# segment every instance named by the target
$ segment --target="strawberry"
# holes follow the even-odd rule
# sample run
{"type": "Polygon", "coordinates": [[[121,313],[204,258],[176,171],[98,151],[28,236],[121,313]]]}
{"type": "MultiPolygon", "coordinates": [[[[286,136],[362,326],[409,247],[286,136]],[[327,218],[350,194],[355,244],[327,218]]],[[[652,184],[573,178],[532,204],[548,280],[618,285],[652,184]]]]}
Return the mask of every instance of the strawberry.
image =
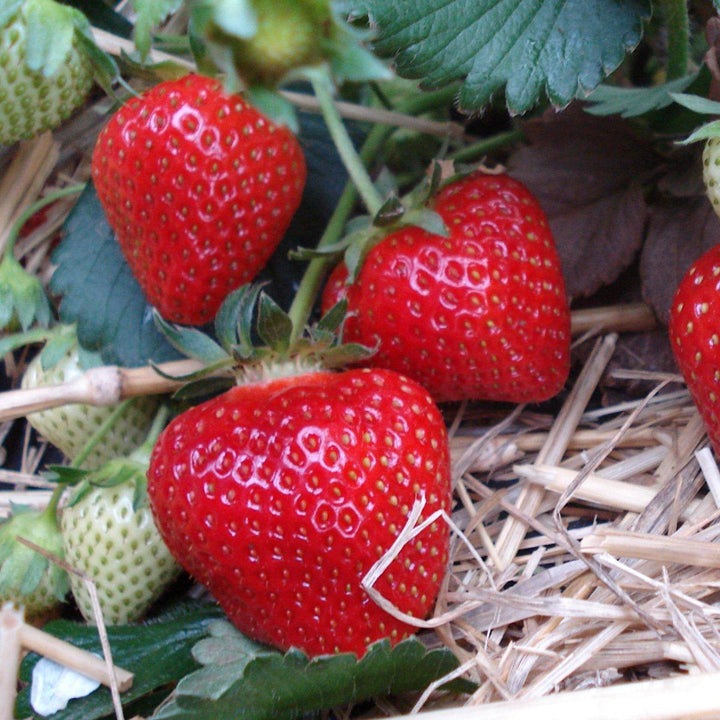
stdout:
{"type": "MultiPolygon", "coordinates": [[[[317,364],[304,337],[294,346],[281,338],[272,350],[247,348],[245,329],[231,348],[233,357],[246,359],[236,370],[240,383],[177,416],[160,435],[153,452],[148,473],[148,495],[158,528],[174,556],[193,577],[206,586],[223,608],[232,622],[252,639],[284,649],[295,647],[312,656],[345,651],[362,655],[370,643],[386,636],[394,644],[414,631],[412,626],[382,608],[363,585],[363,578],[397,541],[390,564],[373,588],[402,612],[423,619],[433,607],[448,559],[448,527],[441,514],[450,511],[449,445],[444,420],[426,390],[392,370],[360,369],[332,372],[317,364]],[[415,507],[429,524],[406,542],[398,541],[415,507]]],[[[280,339],[288,317],[279,308],[260,335],[280,339]]],[[[241,302],[239,313],[226,312],[226,304],[217,315],[231,329],[249,307],[241,302]]],[[[326,348],[331,333],[327,324],[312,333],[326,349],[325,362],[339,350],[326,348]]],[[[261,296],[259,318],[269,318],[267,297],[261,296]]]]}
{"type": "Polygon", "coordinates": [[[703,152],[703,178],[707,195],[716,213],[720,215],[720,137],[710,137],[705,144],[703,152]]]}
{"type": "MultiPolygon", "coordinates": [[[[130,455],[109,460],[99,468],[86,474],[71,490],[68,501],[62,508],[60,522],[65,558],[70,565],[92,579],[95,584],[104,621],[109,624],[124,624],[141,619],[169,583],[177,577],[180,570],[158,533],[147,500],[147,471],[151,450],[158,433],[151,428],[148,440],[130,455]]],[[[78,607],[86,620],[93,623],[95,616],[86,584],[78,575],[70,574],[70,585],[78,607]]],[[[161,410],[158,416],[163,425],[167,415],[161,410]]]]}
{"type": "Polygon", "coordinates": [[[447,238],[411,224],[392,230],[368,251],[353,283],[347,284],[348,270],[341,262],[329,278],[321,303],[325,311],[343,297],[349,305],[343,333],[346,340],[378,348],[370,363],[401,372],[425,386],[437,402],[476,399],[516,402],[536,402],[550,398],[560,390],[568,376],[570,353],[570,315],[559,260],[551,233],[539,203],[521,183],[505,175],[492,175],[477,171],[447,184],[434,198],[433,208],[448,228],[447,238]]]}
{"type": "Polygon", "coordinates": [[[87,22],[78,11],[50,0],[26,0],[9,16],[1,16],[5,23],[0,31],[0,144],[7,144],[36,135],[58,126],[85,102],[93,83],[93,69],[78,36],[87,22]],[[51,46],[51,50],[43,52],[44,46],[51,46]]]}
{"type": "Polygon", "coordinates": [[[226,40],[232,50],[234,64],[240,76],[250,85],[275,86],[291,71],[297,68],[318,63],[323,59],[325,49],[322,39],[327,40],[332,26],[332,17],[329,0],[252,0],[250,4],[253,14],[253,31],[247,33],[247,37],[227,37],[226,40]]]}
{"type": "MultiPolygon", "coordinates": [[[[102,406],[98,407],[77,403],[29,413],[27,419],[31,426],[71,460],[75,459],[103,423],[109,420],[111,415],[117,411],[119,415],[97,445],[92,449],[83,462],[83,467],[87,469],[95,468],[111,458],[126,454],[140,445],[146,436],[157,408],[157,399],[153,397],[142,397],[134,400],[121,410],[114,406],[102,406]]],[[[62,341],[69,343],[60,358],[47,359],[48,353],[41,352],[33,358],[24,372],[21,384],[25,389],[64,383],[80,376],[84,371],[80,358],[80,350],[72,328],[56,328],[56,337],[65,335],[62,341]]]]}
{"type": "Polygon", "coordinates": [[[676,362],[703,419],[711,442],[716,452],[720,453],[720,365],[720,302],[718,296],[718,279],[720,275],[720,244],[707,251],[691,265],[678,286],[672,303],[669,325],[669,335],[676,362]]]}
{"type": "Polygon", "coordinates": [[[283,236],[299,204],[307,170],[298,139],[285,127],[274,124],[246,102],[240,95],[227,95],[218,80],[191,74],[181,79],[162,82],[140,97],[130,100],[113,116],[100,135],[92,156],[92,176],[101,202],[128,263],[148,299],[167,320],[196,326],[211,321],[224,298],[233,290],[252,279],[263,268],[283,236]]]}

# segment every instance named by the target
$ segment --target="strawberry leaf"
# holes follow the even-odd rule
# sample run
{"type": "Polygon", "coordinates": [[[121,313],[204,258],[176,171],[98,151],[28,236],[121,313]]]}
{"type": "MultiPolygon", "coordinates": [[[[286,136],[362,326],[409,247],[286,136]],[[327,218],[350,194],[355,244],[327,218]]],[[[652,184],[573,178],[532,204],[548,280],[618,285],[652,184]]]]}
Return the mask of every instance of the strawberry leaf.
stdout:
{"type": "MultiPolygon", "coordinates": [[[[601,85],[586,98],[590,105],[585,109],[592,114],[601,115],[613,115],[617,114],[623,117],[634,117],[665,108],[674,102],[679,102],[678,98],[686,97],[680,93],[691,85],[698,75],[692,74],[656,86],[631,88],[606,85],[601,85]]],[[[695,98],[700,96],[686,96],[695,98]]]]}
{"type": "Polygon", "coordinates": [[[53,293],[62,297],[59,310],[61,320],[68,324],[77,323],[78,338],[82,345],[99,351],[104,362],[126,366],[144,365],[151,360],[157,362],[178,358],[178,354],[157,329],[153,321],[151,309],[122,255],[93,187],[89,185],[80,197],[65,223],[63,240],[54,253],[53,261],[57,266],[49,285],[53,293]]]}
{"type": "MultiPolygon", "coordinates": [[[[191,655],[191,647],[207,633],[207,625],[223,615],[215,605],[182,605],[171,610],[167,614],[141,624],[108,627],[108,635],[114,663],[135,673],[132,687],[121,696],[124,705],[149,695],[197,669],[198,665],[191,655]]],[[[85,698],[70,701],[67,708],[52,715],[53,720],[94,720],[115,715],[110,690],[102,687],[85,698]]],[[[102,654],[97,628],[80,623],[61,620],[46,624],[44,630],[83,649],[102,654]]],[[[15,717],[36,718],[30,703],[32,669],[40,657],[33,653],[24,660],[21,667],[21,676],[25,687],[18,697],[15,717]]]]}
{"type": "Polygon", "coordinates": [[[401,13],[395,0],[352,0],[348,4],[353,16],[367,15],[378,31],[376,49],[380,55],[394,57],[399,75],[420,80],[425,87],[440,87],[459,79],[465,80],[457,102],[466,110],[478,110],[487,105],[494,93],[504,88],[508,108],[521,114],[531,109],[545,92],[553,104],[563,107],[575,97],[593,89],[621,63],[626,53],[641,41],[644,20],[650,16],[650,0],[547,0],[541,3],[534,0],[421,0],[403,3],[401,13]]]}
{"type": "MultiPolygon", "coordinates": [[[[309,659],[302,653],[292,650],[284,654],[248,642],[227,623],[215,623],[210,633],[221,641],[202,640],[194,651],[196,658],[206,663],[204,667],[180,681],[171,699],[152,717],[158,720],[198,720],[209,717],[219,720],[285,720],[382,695],[421,690],[458,667],[457,658],[446,648],[430,651],[417,639],[411,638],[391,648],[387,641],[376,642],[361,660],[348,653],[309,659]],[[229,644],[234,652],[226,652],[229,644]]],[[[452,688],[461,691],[469,691],[473,688],[469,682],[459,682],[452,688]]]]}

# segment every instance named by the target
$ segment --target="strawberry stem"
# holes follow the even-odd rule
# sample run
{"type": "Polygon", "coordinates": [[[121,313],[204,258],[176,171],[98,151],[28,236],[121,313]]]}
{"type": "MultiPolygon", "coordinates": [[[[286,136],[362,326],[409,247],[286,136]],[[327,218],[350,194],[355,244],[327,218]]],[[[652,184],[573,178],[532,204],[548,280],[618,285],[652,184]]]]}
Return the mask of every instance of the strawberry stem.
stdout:
{"type": "MultiPolygon", "coordinates": [[[[307,323],[316,299],[326,275],[328,268],[336,261],[332,256],[315,258],[307,266],[288,312],[292,322],[293,332],[290,345],[298,339],[307,323]]],[[[325,230],[316,247],[321,248],[332,244],[341,238],[348,219],[357,201],[358,193],[356,186],[353,182],[348,182],[344,189],[325,230]]],[[[362,162],[369,162],[382,146],[391,130],[388,126],[377,125],[370,131],[359,155],[362,162]]]]}
{"type": "Polygon", "coordinates": [[[78,194],[84,190],[86,186],[85,184],[77,184],[60,189],[47,194],[25,209],[15,222],[10,230],[6,243],[5,253],[9,254],[13,253],[17,238],[26,222],[34,215],[48,205],[58,200],[73,194],[78,194]]]}
{"type": "Polygon", "coordinates": [[[375,187],[354,145],[333,100],[332,83],[327,67],[308,68],[305,73],[312,86],[320,107],[329,132],[344,164],[361,197],[364,204],[371,215],[375,216],[383,205],[383,199],[375,187]]]}
{"type": "Polygon", "coordinates": [[[80,468],[90,454],[95,448],[105,435],[114,425],[125,411],[129,404],[133,402],[133,398],[120,402],[100,425],[88,440],[73,461],[71,467],[80,468]]]}
{"type": "MultiPolygon", "coordinates": [[[[293,330],[291,344],[300,337],[308,320],[328,270],[337,260],[332,256],[314,258],[308,265],[299,285],[288,313],[292,321],[293,330]]],[[[348,219],[354,208],[358,195],[356,184],[352,180],[347,183],[324,232],[316,247],[321,248],[331,245],[341,238],[348,219]]],[[[410,114],[418,114],[437,107],[444,107],[456,96],[457,88],[452,85],[437,91],[424,93],[413,97],[398,105],[397,111],[410,114]]],[[[396,129],[391,126],[379,124],[373,126],[366,138],[358,156],[364,168],[375,158],[388,138],[396,129]]]]}
{"type": "Polygon", "coordinates": [[[687,75],[689,52],[689,22],[688,9],[686,0],[661,0],[660,4],[665,18],[665,24],[668,33],[667,44],[667,59],[666,72],[667,80],[676,79],[687,75]]]}

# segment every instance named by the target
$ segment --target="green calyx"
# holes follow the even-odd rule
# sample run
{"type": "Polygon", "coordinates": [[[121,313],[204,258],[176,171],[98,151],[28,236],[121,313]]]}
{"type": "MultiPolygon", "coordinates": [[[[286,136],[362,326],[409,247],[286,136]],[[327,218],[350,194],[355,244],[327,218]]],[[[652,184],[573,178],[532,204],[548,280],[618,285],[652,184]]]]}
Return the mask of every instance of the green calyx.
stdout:
{"type": "Polygon", "coordinates": [[[165,405],[161,405],[155,417],[144,442],[127,456],[112,458],[93,470],[84,470],[74,466],[54,466],[50,468],[55,480],[72,487],[65,506],[71,507],[79,503],[94,489],[107,489],[125,485],[132,487],[133,497],[132,507],[135,512],[147,505],[147,472],[153,447],[160,433],[165,426],[169,416],[169,408],[165,405]]]}
{"type": "Polygon", "coordinates": [[[0,328],[13,331],[19,327],[25,332],[33,323],[47,328],[51,320],[51,307],[43,286],[39,280],[25,270],[11,252],[7,252],[0,263],[0,328]]]}
{"type": "Polygon", "coordinates": [[[298,260],[308,260],[332,257],[337,261],[342,259],[348,269],[348,282],[353,282],[357,277],[364,261],[371,249],[389,235],[405,227],[419,227],[427,232],[445,237],[450,235],[443,219],[432,207],[432,201],[441,186],[459,177],[456,173],[447,181],[441,181],[441,169],[439,164],[435,164],[423,182],[404,196],[392,195],[383,203],[375,215],[361,215],[354,218],[348,223],[344,237],[337,242],[314,249],[299,248],[291,253],[292,258],[298,260]]]}
{"type": "Polygon", "coordinates": [[[24,539],[61,559],[64,555],[61,537],[56,516],[56,499],[40,512],[24,506],[14,506],[12,515],[0,525],[0,599],[24,606],[28,615],[44,612],[63,600],[69,589],[69,582],[66,572],[56,564],[18,539],[24,539]]]}
{"type": "Polygon", "coordinates": [[[218,311],[214,326],[214,338],[194,328],[170,324],[156,312],[155,317],[156,322],[169,341],[183,354],[201,361],[204,365],[203,370],[175,379],[187,383],[176,395],[183,398],[196,397],[215,390],[221,391],[235,384],[247,384],[274,378],[339,367],[369,357],[373,351],[363,345],[342,343],[338,331],[345,314],[345,303],[339,303],[316,323],[298,332],[289,316],[262,288],[261,284],[248,284],[231,293],[218,311]]]}

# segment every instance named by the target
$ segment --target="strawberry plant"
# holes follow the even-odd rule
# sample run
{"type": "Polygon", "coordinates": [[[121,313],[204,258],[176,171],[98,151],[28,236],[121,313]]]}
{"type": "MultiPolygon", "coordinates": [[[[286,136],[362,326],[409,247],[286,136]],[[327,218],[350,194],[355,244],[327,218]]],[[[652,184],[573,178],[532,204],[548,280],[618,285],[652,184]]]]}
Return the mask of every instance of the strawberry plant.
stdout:
{"type": "MultiPolygon", "coordinates": [[[[73,332],[30,357],[13,336],[1,338],[10,386],[21,394],[80,377],[90,362],[124,366],[121,405],[42,407],[19,418],[9,409],[18,467],[40,467],[33,443],[40,433],[77,468],[55,470],[82,481],[69,491],[62,515],[67,559],[97,581],[119,657],[138,666],[138,684],[122,699],[130,716],[293,718],[309,713],[378,714],[362,704],[379,695],[425,692],[417,703],[447,702],[446,689],[472,692],[475,704],[619,679],[619,660],[651,651],[615,624],[610,645],[594,646],[600,620],[636,617],[664,637],[684,663],[715,651],[714,612],[698,613],[692,635],[679,618],[700,587],[716,587],[688,576],[661,614],[643,598],[597,613],[600,597],[628,600],[642,577],[599,571],[582,536],[590,523],[661,533],[669,543],[688,539],[673,524],[694,512],[684,475],[678,477],[670,513],[665,485],[645,511],[619,517],[616,497],[580,502],[607,473],[581,473],[551,509],[544,468],[513,465],[550,428],[538,458],[566,473],[628,459],[636,448],[577,447],[571,419],[631,442],[619,409],[649,383],[685,382],[718,450],[716,282],[720,164],[720,4],[666,0],[170,0],[92,3],[85,0],[10,0],[0,4],[0,143],[52,129],[61,149],[39,203],[65,193],[79,197],[57,240],[21,238],[17,227],[38,189],[0,229],[0,325],[42,343],[62,325],[73,332]],[[87,553],[88,537],[141,548],[128,537],[149,514],[202,604],[186,603],[185,586],[164,607],[107,602],[131,571],[127,555],[87,553]],[[176,393],[177,414],[158,438],[138,451],[158,402],[145,389],[156,384],[176,393]],[[586,340],[619,327],[615,354],[594,390],[583,370],[598,359],[586,340]],[[643,333],[609,317],[576,323],[604,303],[643,305],[643,333]],[[484,474],[482,452],[513,431],[506,460],[484,474]],[[561,559],[583,556],[583,580],[597,573],[602,591],[587,593],[561,559]],[[164,363],[187,355],[202,368],[179,378],[164,363]],[[545,621],[537,607],[556,590],[563,595],[545,621]],[[576,668],[571,661],[580,647],[599,649],[576,668]],[[47,84],[64,85],[59,109],[47,84]],[[589,615],[577,635],[567,631],[583,612],[589,615]],[[474,683],[448,684],[447,673],[474,683]],[[28,107],[42,106],[42,126],[28,107]]],[[[8,552],[9,529],[47,534],[57,495],[44,513],[16,512],[0,529],[0,553],[27,590],[42,575],[38,557],[8,552]]],[[[672,434],[659,427],[653,397],[636,412],[658,453],[697,444],[701,426],[674,395],[672,434]]],[[[108,692],[100,691],[59,713],[57,720],[117,715],[108,692]]],[[[80,623],[60,623],[56,632],[94,649],[97,636],[80,623]]],[[[74,583],[80,614],[93,619],[81,586],[74,583]]],[[[23,178],[7,173],[0,202],[23,178]]],[[[651,656],[634,677],[669,659],[651,656]]],[[[34,713],[26,692],[15,715],[34,713]]],[[[407,697],[400,697],[398,715],[412,711],[407,697]]]]}

